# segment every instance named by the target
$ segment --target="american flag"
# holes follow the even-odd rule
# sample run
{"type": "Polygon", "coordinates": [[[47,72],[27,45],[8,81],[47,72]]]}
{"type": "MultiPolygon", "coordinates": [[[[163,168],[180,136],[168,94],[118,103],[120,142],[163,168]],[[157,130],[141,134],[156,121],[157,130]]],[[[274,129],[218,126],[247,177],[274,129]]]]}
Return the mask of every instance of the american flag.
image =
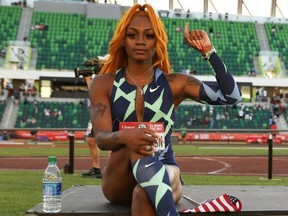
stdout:
{"type": "Polygon", "coordinates": [[[196,212],[194,213],[203,212],[237,212],[241,211],[242,207],[242,204],[240,200],[233,196],[225,194],[224,194],[215,199],[209,200],[208,200],[202,203],[197,207],[190,209],[185,209],[178,211],[181,213],[191,213],[196,212]]]}

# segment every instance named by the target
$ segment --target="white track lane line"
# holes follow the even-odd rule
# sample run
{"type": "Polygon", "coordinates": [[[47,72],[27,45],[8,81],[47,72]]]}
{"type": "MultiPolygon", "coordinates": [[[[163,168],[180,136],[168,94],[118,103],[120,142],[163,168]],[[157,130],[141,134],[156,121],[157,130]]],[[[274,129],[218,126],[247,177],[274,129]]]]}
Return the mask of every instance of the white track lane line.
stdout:
{"type": "Polygon", "coordinates": [[[223,166],[223,168],[208,172],[206,173],[209,174],[216,174],[226,170],[227,169],[231,167],[231,165],[223,161],[209,158],[197,157],[195,157],[195,159],[199,159],[204,160],[211,161],[222,164],[223,166]]]}

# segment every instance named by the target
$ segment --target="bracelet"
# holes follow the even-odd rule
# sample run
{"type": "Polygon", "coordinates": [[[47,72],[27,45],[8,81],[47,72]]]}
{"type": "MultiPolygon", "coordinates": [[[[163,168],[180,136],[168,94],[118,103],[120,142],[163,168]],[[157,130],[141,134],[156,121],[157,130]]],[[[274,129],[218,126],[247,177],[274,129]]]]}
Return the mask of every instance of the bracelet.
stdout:
{"type": "Polygon", "coordinates": [[[210,51],[209,51],[204,54],[202,54],[202,56],[206,61],[209,60],[212,54],[212,53],[216,53],[216,50],[213,45],[210,51]]]}

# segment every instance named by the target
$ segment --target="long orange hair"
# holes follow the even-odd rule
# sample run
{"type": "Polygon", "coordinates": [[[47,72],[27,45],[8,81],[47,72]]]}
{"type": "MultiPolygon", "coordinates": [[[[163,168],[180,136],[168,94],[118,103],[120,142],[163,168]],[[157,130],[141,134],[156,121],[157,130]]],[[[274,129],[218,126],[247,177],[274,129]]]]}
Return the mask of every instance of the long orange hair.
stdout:
{"type": "Polygon", "coordinates": [[[112,39],[109,45],[109,51],[110,57],[101,70],[99,74],[103,74],[111,72],[114,73],[119,69],[127,66],[128,60],[127,55],[123,46],[124,41],[126,34],[126,30],[130,22],[133,17],[139,14],[144,15],[148,17],[152,25],[153,29],[155,33],[156,42],[155,49],[155,54],[153,58],[153,63],[152,67],[154,68],[156,67],[166,73],[170,73],[170,65],[168,57],[168,52],[167,48],[168,38],[163,24],[159,17],[156,14],[152,6],[148,4],[144,4],[142,7],[140,4],[136,4],[127,11],[125,13],[118,23],[116,28],[112,39]]]}

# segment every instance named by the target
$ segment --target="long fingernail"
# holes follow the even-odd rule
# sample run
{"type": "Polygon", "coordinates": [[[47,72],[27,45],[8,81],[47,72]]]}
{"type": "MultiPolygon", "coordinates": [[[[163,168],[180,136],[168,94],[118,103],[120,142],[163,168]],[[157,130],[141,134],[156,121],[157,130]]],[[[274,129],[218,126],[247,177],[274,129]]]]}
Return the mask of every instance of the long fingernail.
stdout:
{"type": "Polygon", "coordinates": [[[203,43],[200,43],[201,47],[201,51],[205,50],[204,49],[204,47],[203,43]]]}

